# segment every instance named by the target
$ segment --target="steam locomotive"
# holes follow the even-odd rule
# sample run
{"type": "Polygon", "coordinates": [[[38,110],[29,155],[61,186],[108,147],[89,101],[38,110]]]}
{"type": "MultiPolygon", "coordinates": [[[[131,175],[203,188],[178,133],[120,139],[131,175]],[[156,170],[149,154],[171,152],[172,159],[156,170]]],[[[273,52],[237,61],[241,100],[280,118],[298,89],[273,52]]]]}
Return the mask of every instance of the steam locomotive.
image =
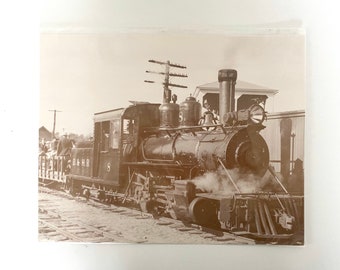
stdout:
{"type": "Polygon", "coordinates": [[[223,69],[218,72],[219,88],[219,118],[208,110],[202,115],[200,103],[190,96],[184,102],[177,104],[177,97],[171,93],[168,80],[164,85],[163,104],[136,102],[128,107],[98,113],[94,114],[94,139],[92,143],[80,145],[73,149],[68,162],[49,160],[40,156],[39,169],[39,177],[41,181],[55,180],[61,182],[70,192],[81,194],[86,197],[95,196],[101,200],[125,203],[136,203],[142,211],[154,212],[169,215],[173,218],[205,226],[225,229],[238,234],[264,239],[277,239],[290,237],[303,229],[303,196],[293,196],[288,193],[269,165],[269,153],[267,145],[259,132],[264,129],[265,111],[260,104],[255,103],[246,109],[235,111],[235,86],[237,78],[237,70],[223,69]],[[283,188],[283,192],[265,189],[265,184],[269,178],[283,188]]]}

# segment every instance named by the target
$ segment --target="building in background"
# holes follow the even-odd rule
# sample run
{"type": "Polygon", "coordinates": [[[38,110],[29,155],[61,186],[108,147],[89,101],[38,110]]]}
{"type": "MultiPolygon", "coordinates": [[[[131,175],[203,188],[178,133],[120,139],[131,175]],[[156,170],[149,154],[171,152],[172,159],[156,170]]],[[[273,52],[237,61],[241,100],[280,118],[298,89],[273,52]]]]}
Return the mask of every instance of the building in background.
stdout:
{"type": "Polygon", "coordinates": [[[305,111],[301,110],[293,111],[270,113],[267,115],[267,119],[262,123],[267,127],[261,131],[262,136],[264,137],[268,145],[270,154],[270,162],[278,173],[279,171],[285,179],[290,175],[294,168],[294,164],[296,160],[304,161],[304,147],[305,125],[305,111]]]}
{"type": "Polygon", "coordinates": [[[43,126],[42,125],[39,129],[39,141],[44,138],[47,142],[48,141],[52,140],[52,134],[48,129],[43,126]]]}
{"type": "MultiPolygon", "coordinates": [[[[266,100],[266,111],[270,112],[274,112],[274,98],[278,91],[279,90],[271,89],[266,87],[243,81],[237,80],[235,87],[235,97],[236,101],[235,105],[238,110],[250,107],[257,99],[266,100]]],[[[204,100],[207,100],[211,106],[213,110],[219,111],[219,84],[216,80],[216,82],[209,83],[198,86],[196,88],[193,95],[198,101],[203,103],[204,100]]]]}

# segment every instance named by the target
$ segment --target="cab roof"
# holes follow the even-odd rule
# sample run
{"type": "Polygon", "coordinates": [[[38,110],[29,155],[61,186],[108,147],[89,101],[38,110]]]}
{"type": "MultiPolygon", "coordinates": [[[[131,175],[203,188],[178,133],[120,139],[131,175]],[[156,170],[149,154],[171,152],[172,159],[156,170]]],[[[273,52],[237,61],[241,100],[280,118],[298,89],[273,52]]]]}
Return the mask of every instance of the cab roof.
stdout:
{"type": "Polygon", "coordinates": [[[157,109],[160,105],[159,103],[155,104],[156,103],[135,103],[135,104],[125,108],[119,108],[111,110],[100,112],[94,114],[94,123],[99,122],[108,121],[116,119],[121,119],[121,117],[125,116],[125,117],[129,115],[132,112],[138,110],[142,110],[149,107],[155,107],[156,105],[157,109]]]}

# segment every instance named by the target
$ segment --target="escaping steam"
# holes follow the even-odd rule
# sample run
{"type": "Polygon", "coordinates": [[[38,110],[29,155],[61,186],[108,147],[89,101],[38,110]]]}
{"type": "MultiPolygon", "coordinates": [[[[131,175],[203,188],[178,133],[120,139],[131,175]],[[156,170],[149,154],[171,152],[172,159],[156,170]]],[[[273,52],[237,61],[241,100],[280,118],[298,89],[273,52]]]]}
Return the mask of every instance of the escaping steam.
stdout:
{"type": "MultiPolygon", "coordinates": [[[[234,169],[228,171],[232,179],[237,187],[241,193],[252,193],[270,191],[281,191],[281,189],[271,174],[267,171],[265,175],[262,177],[257,176],[253,174],[244,174],[240,173],[238,169],[234,169]]],[[[219,167],[217,171],[213,172],[207,172],[203,175],[196,177],[192,181],[196,186],[196,188],[202,190],[203,192],[223,194],[230,194],[238,192],[234,185],[223,168],[219,167]]]]}

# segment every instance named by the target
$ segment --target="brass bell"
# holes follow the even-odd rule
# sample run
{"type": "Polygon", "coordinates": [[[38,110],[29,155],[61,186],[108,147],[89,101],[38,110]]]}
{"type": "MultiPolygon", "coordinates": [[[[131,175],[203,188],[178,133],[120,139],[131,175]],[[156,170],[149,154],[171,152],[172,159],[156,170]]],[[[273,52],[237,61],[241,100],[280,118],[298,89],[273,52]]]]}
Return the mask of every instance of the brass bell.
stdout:
{"type": "Polygon", "coordinates": [[[214,120],[214,116],[212,112],[208,111],[206,113],[205,111],[203,118],[204,116],[204,120],[203,125],[204,127],[209,126],[215,125],[216,124],[214,120]]]}

